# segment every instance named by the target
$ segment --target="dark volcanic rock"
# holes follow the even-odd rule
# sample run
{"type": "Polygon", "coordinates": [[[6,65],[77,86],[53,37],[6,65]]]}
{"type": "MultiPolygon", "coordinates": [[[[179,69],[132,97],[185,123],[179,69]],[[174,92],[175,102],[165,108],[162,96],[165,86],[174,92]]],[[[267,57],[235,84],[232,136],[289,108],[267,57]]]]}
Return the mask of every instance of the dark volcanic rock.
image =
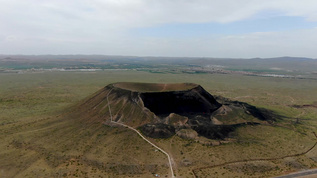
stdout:
{"type": "Polygon", "coordinates": [[[203,136],[207,138],[214,139],[226,139],[224,138],[228,137],[229,133],[233,132],[236,128],[243,126],[250,125],[259,125],[259,123],[247,122],[245,123],[229,125],[213,125],[209,123],[210,124],[198,125],[192,126],[192,129],[196,131],[198,134],[203,136]]]}
{"type": "Polygon", "coordinates": [[[140,128],[143,134],[145,134],[147,136],[154,138],[167,138],[171,136],[175,135],[175,128],[173,126],[165,124],[161,124],[161,123],[159,124],[146,124],[144,125],[140,128]]]}
{"type": "Polygon", "coordinates": [[[282,118],[282,116],[276,114],[272,111],[265,109],[256,107],[243,102],[236,101],[232,101],[226,98],[219,96],[217,96],[215,97],[218,102],[225,106],[233,106],[237,107],[242,108],[246,111],[245,112],[259,119],[259,120],[273,122],[271,121],[275,121],[278,119],[282,118]]]}
{"type": "Polygon", "coordinates": [[[233,131],[235,127],[230,125],[225,125],[221,126],[217,125],[200,125],[198,126],[193,126],[192,129],[196,131],[199,135],[205,136],[206,138],[215,139],[223,139],[228,136],[229,133],[233,131]]]}
{"type": "Polygon", "coordinates": [[[195,130],[191,129],[183,129],[179,130],[176,134],[180,137],[186,139],[196,139],[198,136],[198,134],[195,130]]]}

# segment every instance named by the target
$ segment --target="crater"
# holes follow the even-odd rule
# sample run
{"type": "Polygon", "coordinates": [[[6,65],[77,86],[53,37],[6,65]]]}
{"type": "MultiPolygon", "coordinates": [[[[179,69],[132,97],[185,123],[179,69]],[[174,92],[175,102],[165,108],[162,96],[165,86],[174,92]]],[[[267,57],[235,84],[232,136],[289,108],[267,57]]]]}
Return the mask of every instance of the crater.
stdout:
{"type": "Polygon", "coordinates": [[[194,139],[204,137],[208,139],[225,139],[230,137],[230,133],[235,131],[236,128],[251,125],[266,124],[270,121],[274,120],[275,115],[269,111],[259,109],[254,106],[242,102],[234,101],[218,96],[214,97],[201,86],[193,83],[172,83],[168,84],[154,83],[142,83],[122,82],[108,85],[88,99],[78,108],[80,115],[84,115],[90,120],[103,121],[110,120],[109,106],[111,107],[112,119],[117,122],[121,122],[139,129],[147,136],[155,138],[167,138],[178,133],[183,133],[182,130],[191,130],[199,135],[195,136],[185,137],[194,139]]]}
{"type": "Polygon", "coordinates": [[[201,114],[210,114],[221,106],[213,97],[200,86],[196,84],[190,83],[163,84],[142,83],[118,83],[113,85],[119,88],[136,92],[139,92],[139,95],[143,102],[145,107],[158,116],[167,116],[172,113],[175,113],[180,115],[187,116],[201,114]]]}

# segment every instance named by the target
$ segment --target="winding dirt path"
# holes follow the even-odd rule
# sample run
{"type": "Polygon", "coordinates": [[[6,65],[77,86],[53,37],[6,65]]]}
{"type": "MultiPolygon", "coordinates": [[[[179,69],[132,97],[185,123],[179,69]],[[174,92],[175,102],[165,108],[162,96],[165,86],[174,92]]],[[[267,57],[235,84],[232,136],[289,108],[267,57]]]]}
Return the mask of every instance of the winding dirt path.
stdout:
{"type": "Polygon", "coordinates": [[[134,128],[129,126],[122,123],[117,122],[113,121],[113,119],[112,115],[109,101],[108,97],[112,90],[112,88],[107,95],[107,99],[108,105],[111,121],[109,121],[113,124],[116,124],[127,128],[134,131],[135,132],[144,140],[163,153],[167,156],[169,163],[169,165],[171,173],[171,177],[174,178],[175,178],[172,165],[172,161],[170,155],[165,151],[151,142],[142,135],[139,131],[134,128]]]}
{"type": "Polygon", "coordinates": [[[246,160],[242,160],[227,162],[220,164],[216,165],[212,165],[208,166],[200,167],[192,169],[192,172],[195,178],[197,178],[197,174],[196,172],[201,170],[204,169],[218,167],[227,165],[237,163],[244,163],[260,161],[271,161],[278,160],[286,158],[293,157],[301,156],[306,154],[316,147],[317,143],[317,135],[314,131],[313,133],[316,137],[316,141],[315,143],[312,147],[305,151],[304,152],[292,155],[282,156],[284,157],[272,158],[252,159],[246,160]]]}

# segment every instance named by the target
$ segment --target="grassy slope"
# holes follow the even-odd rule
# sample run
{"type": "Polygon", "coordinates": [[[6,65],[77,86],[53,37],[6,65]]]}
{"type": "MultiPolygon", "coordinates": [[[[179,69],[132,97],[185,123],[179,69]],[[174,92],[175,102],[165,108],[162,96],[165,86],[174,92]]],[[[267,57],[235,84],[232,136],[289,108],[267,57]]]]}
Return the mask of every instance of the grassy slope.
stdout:
{"type": "MultiPolygon", "coordinates": [[[[95,73],[58,72],[54,73],[0,74],[0,139],[4,141],[0,142],[0,173],[2,177],[48,176],[52,177],[67,174],[77,176],[120,175],[125,178],[124,171],[130,175],[142,175],[147,178],[153,172],[165,175],[168,171],[166,158],[131,132],[123,128],[113,128],[92,123],[88,125],[77,122],[76,118],[67,119],[63,117],[69,110],[65,110],[110,83],[127,81],[132,82],[158,82],[162,83],[189,82],[200,84],[210,93],[246,102],[261,107],[272,109],[280,114],[292,117],[299,116],[302,123],[298,125],[290,125],[295,120],[285,120],[281,124],[290,128],[272,127],[263,126],[240,128],[235,134],[238,142],[214,147],[210,147],[175,137],[169,139],[153,140],[160,146],[172,153],[174,160],[177,165],[176,175],[186,177],[191,177],[191,169],[202,166],[219,164],[228,161],[255,158],[266,158],[277,157],[301,152],[312,146],[315,140],[311,132],[317,129],[317,112],[315,108],[293,108],[289,105],[298,104],[310,104],[317,101],[317,85],[316,81],[273,78],[264,78],[234,75],[186,74],[159,74],[131,71],[104,71],[95,73]],[[184,160],[189,160],[192,165],[184,166],[184,160]]],[[[225,167],[217,167],[198,171],[197,174],[203,177],[209,175],[246,176],[276,175],[286,171],[293,171],[303,167],[308,168],[317,165],[311,158],[316,159],[316,148],[304,156],[284,159],[273,162],[267,162],[229,165],[225,167]],[[254,171],[260,167],[264,169],[266,173],[254,171]]]]}

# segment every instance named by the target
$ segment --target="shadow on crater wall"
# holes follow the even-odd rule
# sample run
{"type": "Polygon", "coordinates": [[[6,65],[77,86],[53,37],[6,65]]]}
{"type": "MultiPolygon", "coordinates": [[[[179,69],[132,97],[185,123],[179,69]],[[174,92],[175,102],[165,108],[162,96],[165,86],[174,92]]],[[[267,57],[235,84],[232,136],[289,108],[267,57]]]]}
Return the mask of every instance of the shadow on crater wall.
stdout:
{"type": "Polygon", "coordinates": [[[171,114],[169,113],[174,113],[182,115],[201,114],[210,114],[221,106],[211,95],[199,86],[187,91],[160,92],[141,93],[141,97],[144,103],[144,106],[150,110],[158,116],[163,116],[171,114]]]}

